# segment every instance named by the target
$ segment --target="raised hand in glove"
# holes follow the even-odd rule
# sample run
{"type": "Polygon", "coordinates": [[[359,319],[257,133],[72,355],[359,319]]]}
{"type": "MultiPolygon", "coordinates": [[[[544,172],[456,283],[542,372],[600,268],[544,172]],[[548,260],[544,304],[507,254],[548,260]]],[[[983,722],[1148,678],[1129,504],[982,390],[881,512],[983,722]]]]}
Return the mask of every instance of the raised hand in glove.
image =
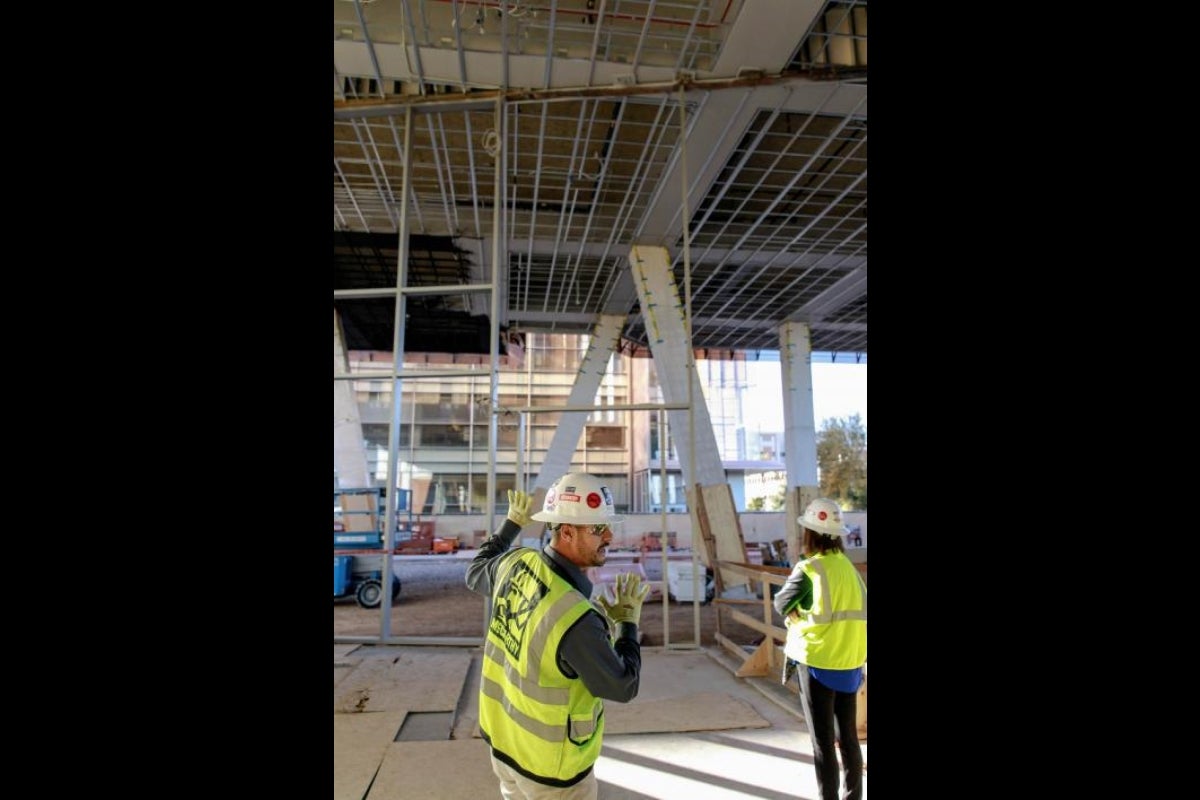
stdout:
{"type": "Polygon", "coordinates": [[[506,517],[521,528],[530,525],[533,521],[530,516],[529,511],[532,499],[529,495],[522,491],[508,490],[507,494],[509,503],[509,508],[506,517]]]}
{"type": "Polygon", "coordinates": [[[614,623],[629,622],[638,624],[643,602],[650,588],[636,573],[622,573],[616,577],[614,590],[615,600],[609,601],[607,592],[600,596],[596,601],[614,623]]]}

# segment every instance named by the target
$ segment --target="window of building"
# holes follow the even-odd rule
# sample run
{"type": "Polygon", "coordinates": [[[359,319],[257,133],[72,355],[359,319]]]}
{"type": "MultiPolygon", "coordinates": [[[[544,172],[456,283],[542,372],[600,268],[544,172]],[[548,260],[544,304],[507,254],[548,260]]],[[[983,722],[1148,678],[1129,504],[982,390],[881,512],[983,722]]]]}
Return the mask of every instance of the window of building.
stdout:
{"type": "Polygon", "coordinates": [[[585,428],[586,446],[589,450],[594,449],[623,449],[625,445],[625,431],[623,427],[615,426],[606,426],[590,425],[585,428]]]}
{"type": "Polygon", "coordinates": [[[468,427],[455,424],[446,425],[432,424],[425,424],[419,427],[419,444],[423,446],[444,447],[448,446],[455,447],[465,447],[468,443],[468,427]]]}

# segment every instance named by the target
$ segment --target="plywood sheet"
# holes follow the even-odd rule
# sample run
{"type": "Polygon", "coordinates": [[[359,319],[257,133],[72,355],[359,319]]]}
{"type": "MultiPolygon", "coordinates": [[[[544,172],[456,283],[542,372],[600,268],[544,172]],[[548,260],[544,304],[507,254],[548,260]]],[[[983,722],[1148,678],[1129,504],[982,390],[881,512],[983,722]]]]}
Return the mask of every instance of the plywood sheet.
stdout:
{"type": "MultiPolygon", "coordinates": [[[[723,484],[700,487],[701,501],[698,505],[698,510],[703,510],[707,517],[707,521],[716,543],[716,560],[740,563],[746,562],[745,544],[731,490],[728,484],[723,484]]],[[[721,570],[723,589],[749,585],[749,579],[745,576],[725,570],[721,570]]]]}
{"type": "MultiPolygon", "coordinates": [[[[754,692],[729,674],[729,670],[703,652],[643,650],[643,656],[639,696],[629,703],[605,702],[606,732],[610,734],[691,731],[770,727],[770,722],[761,716],[747,700],[729,693],[712,691],[714,686],[732,686],[735,691],[754,692]]],[[[477,724],[472,735],[479,737],[477,724]]]]}
{"type": "Polygon", "coordinates": [[[747,702],[724,693],[702,692],[666,699],[624,704],[605,702],[606,734],[673,732],[771,727],[769,723],[747,702]]]}
{"type": "Polygon", "coordinates": [[[362,800],[405,717],[405,711],[394,711],[368,714],[334,714],[334,800],[362,800]]]}
{"type": "MultiPolygon", "coordinates": [[[[724,693],[702,692],[658,700],[635,701],[625,704],[609,701],[605,702],[605,734],[661,733],[771,727],[771,723],[760,715],[748,702],[724,693]]],[[[472,734],[476,740],[480,737],[477,724],[472,734]]]]}
{"type": "Polygon", "coordinates": [[[343,659],[351,653],[358,649],[362,645],[354,643],[347,644],[333,644],[333,652],[334,660],[338,661],[343,659]]]}
{"type": "Polygon", "coordinates": [[[408,711],[454,711],[460,697],[471,661],[471,654],[464,650],[448,652],[425,652],[405,651],[393,655],[364,658],[345,678],[335,683],[334,700],[334,713],[357,713],[401,710],[408,711]]]}
{"type": "Polygon", "coordinates": [[[355,666],[361,661],[361,657],[346,657],[361,646],[357,644],[334,644],[334,686],[336,687],[342,680],[348,676],[355,666]]]}
{"type": "Polygon", "coordinates": [[[418,741],[394,743],[387,748],[378,774],[366,800],[414,800],[418,798],[490,798],[499,796],[499,782],[492,771],[488,746],[480,739],[438,741],[418,741]]]}

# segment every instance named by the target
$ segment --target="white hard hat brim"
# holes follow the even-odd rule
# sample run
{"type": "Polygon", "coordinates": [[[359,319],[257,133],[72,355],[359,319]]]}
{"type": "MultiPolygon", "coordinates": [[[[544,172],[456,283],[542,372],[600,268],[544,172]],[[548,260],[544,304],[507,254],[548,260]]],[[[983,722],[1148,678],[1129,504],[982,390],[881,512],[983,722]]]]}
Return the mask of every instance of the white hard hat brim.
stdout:
{"type": "Polygon", "coordinates": [[[575,518],[562,516],[556,513],[550,513],[543,511],[531,515],[531,519],[542,522],[553,523],[567,523],[584,525],[601,524],[607,524],[611,522],[619,522],[624,521],[625,517],[617,514],[607,515],[602,520],[586,521],[575,518]]]}
{"type": "Polygon", "coordinates": [[[832,536],[845,535],[850,533],[850,528],[844,525],[838,526],[833,526],[828,530],[811,523],[805,523],[802,516],[797,521],[802,528],[807,528],[824,535],[832,536]]]}

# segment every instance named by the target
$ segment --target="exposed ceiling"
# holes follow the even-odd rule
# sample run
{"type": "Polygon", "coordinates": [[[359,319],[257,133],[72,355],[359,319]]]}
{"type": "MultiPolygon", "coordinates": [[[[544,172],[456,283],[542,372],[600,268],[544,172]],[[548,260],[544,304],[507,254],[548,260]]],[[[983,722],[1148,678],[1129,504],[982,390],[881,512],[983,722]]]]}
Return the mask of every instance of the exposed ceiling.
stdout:
{"type": "MultiPolygon", "coordinates": [[[[589,332],[599,314],[627,314],[621,347],[645,355],[647,338],[627,260],[632,244],[666,247],[681,291],[690,283],[693,345],[711,352],[779,348],[778,325],[791,320],[810,324],[812,349],[865,358],[867,347],[867,3],[797,0],[546,0],[538,4],[449,0],[334,0],[334,288],[367,290],[395,287],[401,224],[410,232],[407,284],[431,286],[489,283],[493,262],[501,265],[500,324],[514,330],[589,332]],[[407,142],[412,152],[406,175],[403,155],[407,142]]],[[[409,296],[406,349],[415,349],[424,329],[459,330],[470,340],[471,317],[489,314],[490,298],[486,292],[409,296]]],[[[350,349],[391,349],[392,300],[337,295],[350,349]]]]}

